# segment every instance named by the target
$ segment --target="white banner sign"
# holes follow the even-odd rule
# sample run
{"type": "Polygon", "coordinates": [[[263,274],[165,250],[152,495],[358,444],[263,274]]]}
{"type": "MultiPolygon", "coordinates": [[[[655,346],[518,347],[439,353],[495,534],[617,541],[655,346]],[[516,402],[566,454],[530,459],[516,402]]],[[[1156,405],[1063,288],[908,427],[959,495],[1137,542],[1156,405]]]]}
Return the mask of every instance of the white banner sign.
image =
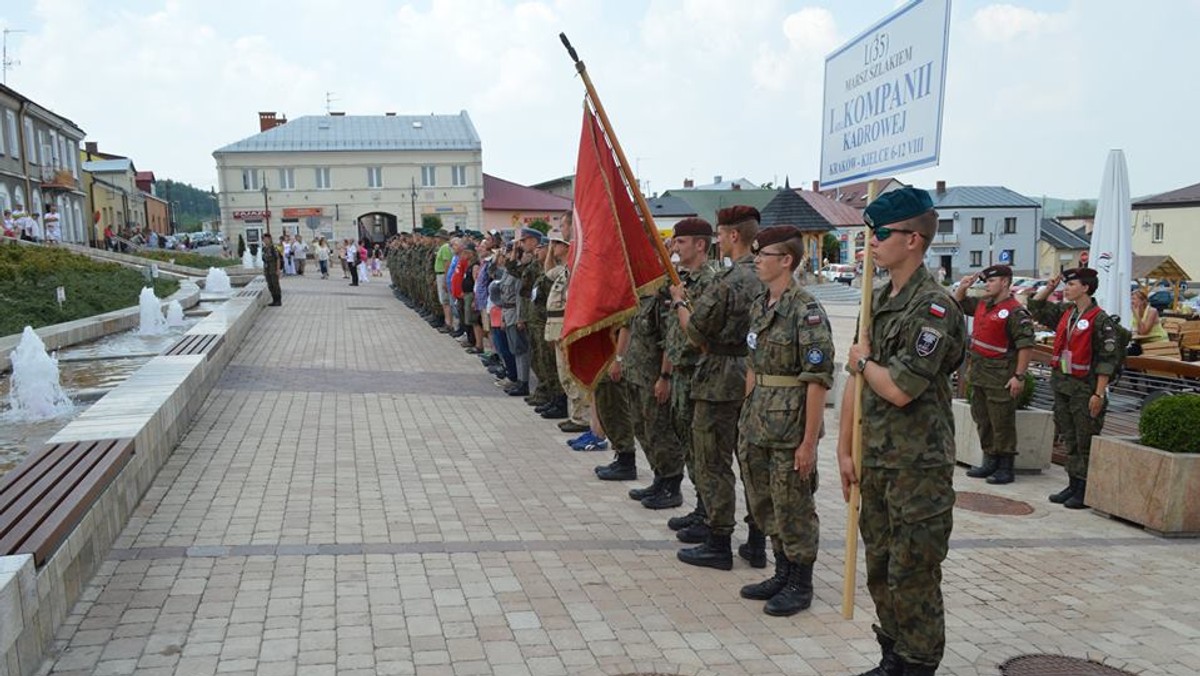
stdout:
{"type": "Polygon", "coordinates": [[[940,155],[941,126],[951,0],[913,0],[826,57],[821,160],[821,188],[825,188],[936,165],[940,155]]]}

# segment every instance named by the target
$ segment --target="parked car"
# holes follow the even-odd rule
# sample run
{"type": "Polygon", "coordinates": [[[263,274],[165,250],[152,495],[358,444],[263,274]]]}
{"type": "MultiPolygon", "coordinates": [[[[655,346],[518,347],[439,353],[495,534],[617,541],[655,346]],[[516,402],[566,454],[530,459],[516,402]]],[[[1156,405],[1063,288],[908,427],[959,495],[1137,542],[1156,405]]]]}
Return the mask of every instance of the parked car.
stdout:
{"type": "Polygon", "coordinates": [[[825,280],[848,284],[852,283],[856,276],[855,267],[851,265],[835,264],[825,266],[819,273],[825,280]]]}
{"type": "Polygon", "coordinates": [[[1148,304],[1152,307],[1161,312],[1171,308],[1174,300],[1174,294],[1172,290],[1168,289],[1159,289],[1148,295],[1148,304]]]}

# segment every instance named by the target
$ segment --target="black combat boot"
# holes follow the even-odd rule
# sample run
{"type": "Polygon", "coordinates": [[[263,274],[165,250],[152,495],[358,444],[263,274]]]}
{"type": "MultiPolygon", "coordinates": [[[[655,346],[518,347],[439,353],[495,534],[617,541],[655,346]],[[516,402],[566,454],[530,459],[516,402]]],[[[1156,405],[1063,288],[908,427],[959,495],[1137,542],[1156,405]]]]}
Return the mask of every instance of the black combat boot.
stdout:
{"type": "Polygon", "coordinates": [[[1050,496],[1049,497],[1050,502],[1057,504],[1064,504],[1078,489],[1078,481],[1073,477],[1069,477],[1069,485],[1061,491],[1050,496]]]}
{"type": "Polygon", "coordinates": [[[630,499],[640,501],[645,498],[658,493],[663,487],[664,479],[656,473],[651,484],[645,487],[631,489],[628,493],[630,499]]]}
{"type": "Polygon", "coordinates": [[[529,394],[528,382],[518,382],[516,386],[510,387],[504,390],[508,396],[528,396],[529,394]]]}
{"type": "Polygon", "coordinates": [[[876,636],[881,648],[881,660],[878,666],[866,672],[861,673],[857,676],[905,676],[905,663],[894,651],[895,641],[881,634],[876,627],[876,636]]]}
{"type": "Polygon", "coordinates": [[[1014,464],[1015,456],[1009,455],[1005,455],[998,458],[998,465],[995,471],[991,476],[987,477],[986,482],[993,485],[1000,485],[1013,483],[1015,479],[1014,470],[1014,464]]]}
{"type": "Polygon", "coordinates": [[[535,391],[534,393],[525,395],[524,400],[526,404],[536,407],[550,404],[549,398],[545,397],[542,393],[535,391]]]}
{"type": "Polygon", "coordinates": [[[1082,509],[1086,508],[1086,478],[1073,479],[1077,485],[1076,491],[1063,504],[1064,507],[1070,509],[1082,509]]]}
{"type": "Polygon", "coordinates": [[[761,582],[743,586],[740,591],[740,596],[745,599],[767,601],[780,592],[787,583],[790,571],[790,563],[782,551],[776,550],[774,554],[775,564],[775,571],[773,576],[761,582]]]}
{"type": "Polygon", "coordinates": [[[702,520],[676,532],[676,536],[679,541],[691,544],[698,544],[706,541],[711,533],[709,526],[702,520]]]}
{"type": "Polygon", "coordinates": [[[656,510],[663,509],[671,509],[682,506],[683,500],[680,487],[683,475],[664,479],[662,488],[658,493],[648,496],[641,500],[642,506],[648,509],[656,510]]]}
{"type": "Polygon", "coordinates": [[[967,476],[973,478],[984,478],[989,477],[996,472],[999,466],[999,456],[992,454],[985,454],[983,465],[969,469],[966,473],[967,476]]]}
{"type": "Polygon", "coordinates": [[[695,566],[711,568],[728,571],[732,569],[733,559],[730,542],[730,535],[719,535],[710,533],[706,541],[697,547],[682,549],[677,552],[677,558],[684,563],[695,566]]]}
{"type": "Polygon", "coordinates": [[[813,569],[812,565],[793,562],[789,562],[790,569],[786,585],[778,593],[771,597],[764,607],[764,613],[774,616],[784,617],[793,615],[810,607],[813,597],[812,575],[813,569]]]}
{"type": "Polygon", "coordinates": [[[568,408],[565,395],[561,395],[553,398],[548,406],[540,412],[542,418],[550,420],[559,420],[568,418],[568,408]]]}
{"type": "Polygon", "coordinates": [[[596,472],[599,479],[606,481],[624,481],[637,479],[636,456],[632,453],[622,453],[617,456],[615,467],[611,466],[602,470],[596,472]]]}
{"type": "Polygon", "coordinates": [[[594,467],[594,471],[598,476],[600,472],[617,468],[620,462],[620,454],[615,454],[611,463],[604,465],[598,465],[594,467]]]}
{"type": "Polygon", "coordinates": [[[749,526],[749,535],[747,541],[738,547],[738,555],[745,560],[754,568],[766,568],[765,534],[752,522],[749,526]]]}
{"type": "Polygon", "coordinates": [[[934,676],[937,670],[937,666],[928,665],[909,662],[900,658],[903,666],[900,673],[904,676],[934,676]]]}
{"type": "Polygon", "coordinates": [[[667,521],[668,528],[674,531],[679,531],[698,523],[704,524],[707,516],[702,498],[698,496],[696,506],[693,511],[685,515],[673,517],[667,521]]]}

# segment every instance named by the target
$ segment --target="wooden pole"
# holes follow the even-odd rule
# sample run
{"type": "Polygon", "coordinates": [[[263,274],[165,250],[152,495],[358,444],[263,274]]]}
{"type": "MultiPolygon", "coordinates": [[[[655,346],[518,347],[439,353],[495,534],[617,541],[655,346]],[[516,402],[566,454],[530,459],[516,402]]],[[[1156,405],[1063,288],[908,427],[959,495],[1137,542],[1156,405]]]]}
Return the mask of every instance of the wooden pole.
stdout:
{"type": "MultiPolygon", "coordinates": [[[[847,517],[842,614],[845,619],[852,619],[854,614],[858,536],[858,526],[861,496],[858,482],[851,485],[847,517]]],[[[865,342],[870,335],[874,268],[870,233],[865,231],[861,304],[860,308],[858,342],[865,342]]],[[[862,478],[862,402],[865,380],[863,376],[859,375],[854,378],[854,402],[852,436],[852,454],[856,477],[862,478]]],[[[868,185],[868,204],[876,198],[876,180],[871,180],[868,185]]]]}
{"type": "Polygon", "coordinates": [[[650,209],[641,191],[636,179],[631,173],[627,159],[611,125],[584,64],[580,59],[564,33],[560,33],[560,39],[573,61],[585,85],[587,95],[591,102],[617,157],[620,170],[640,212],[644,230],[655,246],[661,261],[673,285],[680,285],[681,281],[670,259],[670,255],[654,223],[650,209]]]}

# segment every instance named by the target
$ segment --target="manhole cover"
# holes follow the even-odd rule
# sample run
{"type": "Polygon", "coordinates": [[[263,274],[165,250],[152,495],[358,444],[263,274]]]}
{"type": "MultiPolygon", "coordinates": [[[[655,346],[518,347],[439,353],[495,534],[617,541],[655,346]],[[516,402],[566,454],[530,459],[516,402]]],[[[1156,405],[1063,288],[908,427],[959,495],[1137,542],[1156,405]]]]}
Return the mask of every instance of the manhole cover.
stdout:
{"type": "Polygon", "coordinates": [[[1002,676],[1135,676],[1133,673],[1085,659],[1054,655],[1023,655],[1011,659],[1001,664],[999,668],[1002,676]]]}
{"type": "Polygon", "coordinates": [[[1027,503],[998,496],[973,492],[957,492],[956,507],[971,511],[994,515],[1008,515],[1019,516],[1031,514],[1034,510],[1032,506],[1027,503]]]}

